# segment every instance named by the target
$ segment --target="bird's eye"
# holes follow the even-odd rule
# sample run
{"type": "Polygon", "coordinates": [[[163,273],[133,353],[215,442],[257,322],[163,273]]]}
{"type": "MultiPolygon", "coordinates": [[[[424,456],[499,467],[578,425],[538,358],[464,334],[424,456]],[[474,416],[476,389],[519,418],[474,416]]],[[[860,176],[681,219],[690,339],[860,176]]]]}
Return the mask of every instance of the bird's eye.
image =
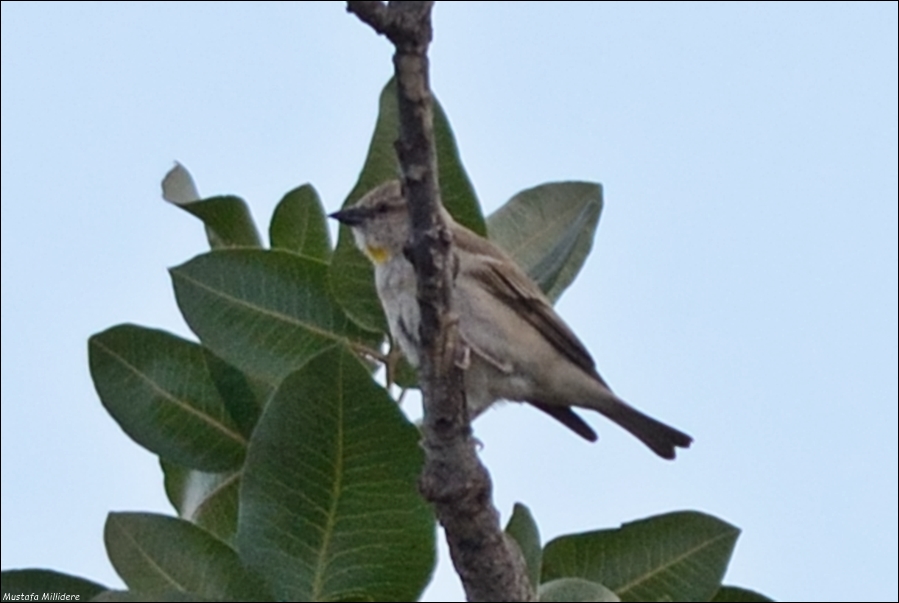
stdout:
{"type": "Polygon", "coordinates": [[[386,203],[380,203],[375,206],[375,209],[376,213],[383,214],[387,212],[388,211],[388,207],[386,203]]]}

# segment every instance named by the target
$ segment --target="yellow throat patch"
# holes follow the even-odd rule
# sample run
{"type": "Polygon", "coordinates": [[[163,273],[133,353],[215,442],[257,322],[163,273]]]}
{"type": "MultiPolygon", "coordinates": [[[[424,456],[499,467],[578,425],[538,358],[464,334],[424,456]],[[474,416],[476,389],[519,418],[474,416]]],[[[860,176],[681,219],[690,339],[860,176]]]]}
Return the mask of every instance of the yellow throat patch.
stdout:
{"type": "Polygon", "coordinates": [[[373,263],[377,265],[382,264],[389,260],[389,254],[386,248],[372,246],[366,246],[366,254],[373,263]]]}

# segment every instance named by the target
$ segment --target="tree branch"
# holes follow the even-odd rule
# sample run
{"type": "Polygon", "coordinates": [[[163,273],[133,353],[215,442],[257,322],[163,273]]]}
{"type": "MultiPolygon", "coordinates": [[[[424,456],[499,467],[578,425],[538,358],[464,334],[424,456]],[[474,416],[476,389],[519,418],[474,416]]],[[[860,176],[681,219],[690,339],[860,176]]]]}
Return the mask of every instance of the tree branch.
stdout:
{"type": "Polygon", "coordinates": [[[386,35],[395,46],[394,62],[398,96],[400,131],[396,147],[410,210],[412,238],[407,247],[407,256],[415,267],[421,316],[420,334],[422,345],[419,375],[424,404],[423,445],[427,459],[419,485],[424,496],[434,507],[436,515],[444,529],[454,563],[469,601],[529,601],[535,599],[520,550],[502,531],[498,513],[492,503],[492,484],[486,468],[479,462],[467,415],[460,355],[462,351],[451,306],[452,276],[452,236],[441,218],[427,50],[432,37],[431,16],[432,2],[403,2],[349,1],[348,9],[380,34],[386,35]]]}

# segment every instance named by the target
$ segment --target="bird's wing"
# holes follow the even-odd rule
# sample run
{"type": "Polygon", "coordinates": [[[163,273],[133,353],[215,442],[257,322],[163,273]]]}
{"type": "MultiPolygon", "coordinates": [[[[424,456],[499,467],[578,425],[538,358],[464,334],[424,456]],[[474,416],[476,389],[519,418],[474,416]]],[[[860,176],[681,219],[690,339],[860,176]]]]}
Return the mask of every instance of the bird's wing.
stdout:
{"type": "Polygon", "coordinates": [[[591,375],[598,377],[592,357],[578,338],[553,309],[552,305],[533,280],[524,273],[513,260],[488,241],[466,230],[454,231],[455,241],[462,251],[478,256],[475,261],[466,262],[466,271],[490,293],[513,308],[560,352],[591,375]]]}

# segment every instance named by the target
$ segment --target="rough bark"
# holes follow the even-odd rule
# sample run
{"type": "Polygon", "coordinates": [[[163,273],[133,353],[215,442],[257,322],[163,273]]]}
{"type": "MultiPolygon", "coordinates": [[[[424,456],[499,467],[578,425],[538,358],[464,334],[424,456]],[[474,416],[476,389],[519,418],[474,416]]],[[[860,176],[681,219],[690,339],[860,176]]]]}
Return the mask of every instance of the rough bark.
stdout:
{"type": "Polygon", "coordinates": [[[441,219],[427,52],[432,37],[431,16],[432,2],[409,2],[349,1],[348,9],[395,45],[394,63],[401,131],[396,146],[409,207],[413,233],[406,252],[416,271],[422,321],[420,334],[422,345],[419,378],[424,402],[423,444],[427,459],[420,482],[422,495],[433,504],[438,521],[443,526],[454,564],[469,601],[529,601],[535,599],[519,548],[501,530],[499,515],[492,502],[492,484],[486,468],[479,461],[466,410],[460,357],[462,353],[451,305],[452,274],[451,270],[452,236],[441,219]]]}

